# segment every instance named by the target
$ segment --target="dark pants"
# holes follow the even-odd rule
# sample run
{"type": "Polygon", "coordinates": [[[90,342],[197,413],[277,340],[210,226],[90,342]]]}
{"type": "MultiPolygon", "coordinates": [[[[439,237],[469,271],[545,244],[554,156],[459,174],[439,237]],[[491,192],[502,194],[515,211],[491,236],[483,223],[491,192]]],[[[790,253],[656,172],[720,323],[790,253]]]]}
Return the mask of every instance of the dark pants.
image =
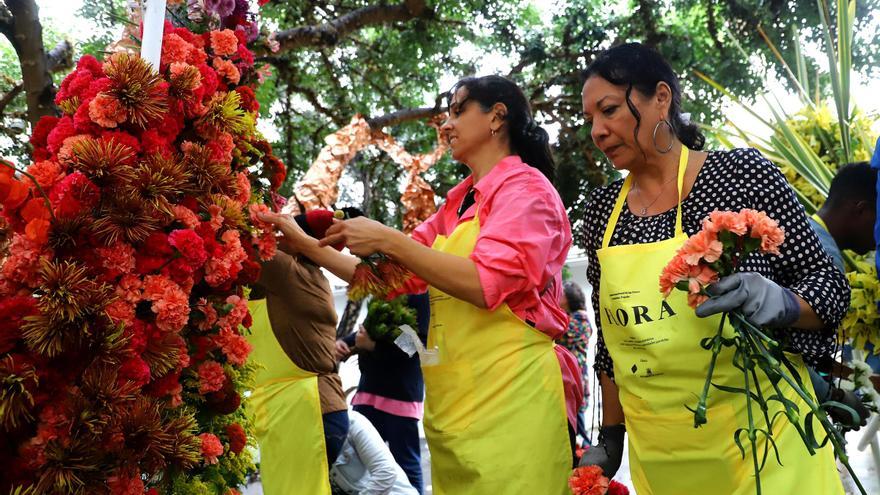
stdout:
{"type": "Polygon", "coordinates": [[[390,414],[367,405],[357,405],[352,408],[366,417],[374,426],[382,437],[388,444],[393,457],[406,474],[411,484],[421,495],[423,492],[423,482],[421,464],[420,443],[417,419],[398,416],[390,414]]]}
{"type": "Polygon", "coordinates": [[[328,464],[331,468],[340,453],[343,445],[348,433],[350,425],[347,410],[340,411],[323,414],[322,417],[328,464]]]}

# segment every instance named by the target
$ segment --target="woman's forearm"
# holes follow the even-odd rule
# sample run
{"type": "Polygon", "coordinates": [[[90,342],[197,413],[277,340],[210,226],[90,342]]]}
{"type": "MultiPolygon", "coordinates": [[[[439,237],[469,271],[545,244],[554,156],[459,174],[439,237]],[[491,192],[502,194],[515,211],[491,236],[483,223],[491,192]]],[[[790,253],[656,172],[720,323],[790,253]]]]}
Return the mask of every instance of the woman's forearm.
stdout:
{"type": "Polygon", "coordinates": [[[321,247],[316,239],[311,242],[306,242],[301,248],[300,254],[308,258],[313,262],[329,271],[346,282],[350,282],[353,277],[355,268],[360,261],[356,257],[344,254],[329,246],[321,247]]]}
{"type": "Polygon", "coordinates": [[[625,423],[625,417],[619,397],[619,390],[617,386],[606,373],[602,372],[598,375],[601,387],[603,415],[602,420],[602,426],[611,426],[625,423]]]}
{"type": "Polygon", "coordinates": [[[824,329],[826,325],[819,317],[810,305],[799,296],[795,294],[800,310],[800,316],[791,327],[806,330],[820,330],[824,329]]]}
{"type": "Polygon", "coordinates": [[[388,238],[382,251],[389,256],[403,265],[417,276],[432,286],[456,298],[466,301],[480,308],[487,308],[476,265],[471,259],[437,251],[415,241],[400,232],[396,232],[388,238]]]}

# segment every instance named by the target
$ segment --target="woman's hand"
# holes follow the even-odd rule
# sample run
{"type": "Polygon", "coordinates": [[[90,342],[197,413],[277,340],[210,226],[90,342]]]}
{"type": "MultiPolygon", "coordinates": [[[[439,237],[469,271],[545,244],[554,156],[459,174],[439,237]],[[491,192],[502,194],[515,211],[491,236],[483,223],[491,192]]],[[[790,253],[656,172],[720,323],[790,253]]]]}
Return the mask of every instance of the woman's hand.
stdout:
{"type": "Polygon", "coordinates": [[[334,224],[327,230],[324,238],[320,240],[320,246],[329,246],[342,242],[356,256],[365,257],[378,252],[386,252],[389,240],[394,236],[401,234],[399,232],[376,221],[363,217],[357,217],[349,220],[334,220],[334,224]]]}
{"type": "Polygon", "coordinates": [[[337,361],[344,361],[350,357],[352,351],[346,343],[342,340],[337,340],[335,344],[335,352],[337,361]]]}
{"type": "Polygon", "coordinates": [[[355,339],[355,347],[361,350],[369,351],[373,351],[375,348],[375,341],[371,339],[365,328],[361,325],[355,339]]]}
{"type": "Polygon", "coordinates": [[[303,231],[293,218],[293,216],[269,212],[258,213],[259,219],[265,222],[272,223],[280,230],[283,235],[283,239],[279,241],[278,247],[284,252],[293,256],[299,255],[309,243],[315,243],[315,240],[303,231]]]}

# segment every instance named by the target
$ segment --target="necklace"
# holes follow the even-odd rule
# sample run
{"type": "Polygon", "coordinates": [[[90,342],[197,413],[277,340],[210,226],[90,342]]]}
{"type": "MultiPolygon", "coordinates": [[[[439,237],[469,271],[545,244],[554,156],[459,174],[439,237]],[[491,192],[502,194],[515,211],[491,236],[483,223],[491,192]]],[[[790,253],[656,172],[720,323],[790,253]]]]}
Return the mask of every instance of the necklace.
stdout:
{"type": "MultiPolygon", "coordinates": [[[[665,186],[677,178],[677,175],[673,175],[670,179],[666,180],[661,186],[660,191],[649,204],[644,204],[641,200],[638,202],[642,203],[642,207],[640,210],[640,216],[646,216],[649,208],[658,201],[658,200],[662,195],[665,189],[665,186]]],[[[637,183],[634,178],[633,182],[634,186],[638,187],[637,183]]],[[[641,190],[639,187],[639,195],[641,196],[641,190]]]]}

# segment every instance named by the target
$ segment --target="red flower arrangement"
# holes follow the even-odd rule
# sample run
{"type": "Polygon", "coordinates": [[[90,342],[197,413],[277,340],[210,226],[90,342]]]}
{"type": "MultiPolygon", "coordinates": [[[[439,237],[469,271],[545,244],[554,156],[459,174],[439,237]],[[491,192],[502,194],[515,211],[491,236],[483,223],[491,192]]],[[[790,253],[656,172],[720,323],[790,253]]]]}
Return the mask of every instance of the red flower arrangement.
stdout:
{"type": "Polygon", "coordinates": [[[271,226],[253,221],[284,180],[286,169],[255,128],[258,105],[252,87],[258,76],[241,30],[219,29],[200,34],[166,23],[159,73],[135,55],[117,52],[102,62],[85,55],[62,83],[55,100],[63,115],[40,119],[31,136],[34,163],[16,173],[11,164],[0,165],[1,221],[11,235],[0,262],[0,381],[5,387],[0,399],[0,458],[5,467],[0,474],[0,493],[31,488],[37,493],[234,493],[253,466],[247,446],[250,425],[239,405],[252,369],[246,360],[251,348],[240,332],[250,324],[245,287],[259,276],[259,261],[273,256],[276,242],[271,226]]]}
{"type": "Polygon", "coordinates": [[[607,479],[599,466],[583,466],[575,469],[569,479],[569,485],[573,495],[629,495],[629,491],[626,486],[616,481],[607,479]]]}

